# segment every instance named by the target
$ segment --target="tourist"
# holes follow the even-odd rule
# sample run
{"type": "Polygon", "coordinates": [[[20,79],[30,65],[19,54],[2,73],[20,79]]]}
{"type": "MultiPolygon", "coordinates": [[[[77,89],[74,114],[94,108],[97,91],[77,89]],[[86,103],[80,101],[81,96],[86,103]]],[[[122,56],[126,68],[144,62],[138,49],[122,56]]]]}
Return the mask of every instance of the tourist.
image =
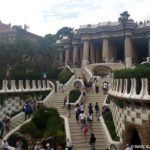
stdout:
{"type": "Polygon", "coordinates": [[[91,146],[91,150],[95,150],[96,137],[95,136],[92,132],[91,134],[89,143],[91,146]]]}
{"type": "Polygon", "coordinates": [[[97,78],[95,81],[95,92],[98,93],[99,93],[99,82],[97,78]]]}
{"type": "Polygon", "coordinates": [[[42,144],[41,146],[40,142],[36,142],[35,147],[34,145],[34,150],[41,150],[42,148],[42,144]]]}
{"type": "Polygon", "coordinates": [[[103,94],[107,94],[108,89],[108,85],[109,85],[107,81],[104,81],[103,84],[103,94]]]}
{"type": "Polygon", "coordinates": [[[61,108],[65,108],[67,101],[68,97],[67,99],[67,96],[65,96],[64,99],[63,107],[61,108]]]}
{"type": "Polygon", "coordinates": [[[67,109],[68,113],[68,117],[71,117],[71,106],[70,102],[68,102],[68,106],[67,109]]]}
{"type": "Polygon", "coordinates": [[[10,126],[10,120],[11,118],[9,114],[7,112],[5,118],[4,116],[5,128],[7,132],[9,132],[10,126]]]}
{"type": "Polygon", "coordinates": [[[84,112],[85,105],[84,107],[83,101],[80,105],[80,111],[81,113],[84,112]]]}
{"type": "Polygon", "coordinates": [[[32,140],[30,139],[28,142],[28,150],[34,150],[34,144],[32,140]]]}
{"type": "Polygon", "coordinates": [[[86,101],[86,93],[85,88],[82,93],[83,95],[83,103],[87,102],[86,101]]]}
{"type": "Polygon", "coordinates": [[[79,104],[76,104],[75,111],[76,116],[76,120],[79,121],[80,108],[79,104]]]}
{"type": "Polygon", "coordinates": [[[83,124],[83,120],[85,119],[85,115],[84,112],[81,112],[79,115],[79,119],[81,124],[83,124]]]}
{"type": "Polygon", "coordinates": [[[23,106],[23,110],[25,114],[25,120],[26,120],[28,116],[29,119],[32,111],[32,109],[28,102],[25,102],[27,103],[23,106]]]}
{"type": "Polygon", "coordinates": [[[89,127],[91,130],[92,126],[93,118],[93,114],[91,113],[88,114],[88,119],[87,120],[89,123],[89,127]]]}
{"type": "Polygon", "coordinates": [[[7,140],[4,140],[2,146],[2,150],[9,150],[9,146],[7,140]]]}
{"type": "Polygon", "coordinates": [[[129,146],[131,145],[127,144],[125,150],[134,150],[129,146]]]}
{"type": "Polygon", "coordinates": [[[96,102],[95,107],[97,120],[99,121],[100,114],[100,110],[99,107],[98,102],[96,102]]]}
{"type": "Polygon", "coordinates": [[[16,143],[16,150],[22,150],[23,142],[20,140],[19,139],[16,143]]]}
{"type": "Polygon", "coordinates": [[[93,110],[94,108],[92,103],[89,103],[88,110],[89,114],[93,114],[93,110]]]}
{"type": "Polygon", "coordinates": [[[73,145],[72,144],[71,140],[68,138],[67,139],[67,150],[72,150],[73,145]]]}
{"type": "Polygon", "coordinates": [[[89,128],[89,127],[87,123],[86,122],[83,128],[83,131],[85,138],[88,132],[89,128]]]}
{"type": "Polygon", "coordinates": [[[4,121],[2,119],[0,122],[0,139],[4,138],[3,137],[4,129],[4,121]]]}
{"type": "Polygon", "coordinates": [[[50,144],[48,142],[46,145],[46,150],[51,150],[50,144]]]}

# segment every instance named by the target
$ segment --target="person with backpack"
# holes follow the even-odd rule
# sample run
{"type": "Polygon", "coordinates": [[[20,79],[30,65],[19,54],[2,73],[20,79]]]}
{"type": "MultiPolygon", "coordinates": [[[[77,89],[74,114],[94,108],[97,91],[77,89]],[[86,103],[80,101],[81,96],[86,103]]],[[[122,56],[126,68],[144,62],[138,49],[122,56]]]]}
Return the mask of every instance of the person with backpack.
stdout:
{"type": "Polygon", "coordinates": [[[91,146],[91,150],[95,150],[96,137],[95,136],[92,132],[91,134],[89,143],[91,146]]]}

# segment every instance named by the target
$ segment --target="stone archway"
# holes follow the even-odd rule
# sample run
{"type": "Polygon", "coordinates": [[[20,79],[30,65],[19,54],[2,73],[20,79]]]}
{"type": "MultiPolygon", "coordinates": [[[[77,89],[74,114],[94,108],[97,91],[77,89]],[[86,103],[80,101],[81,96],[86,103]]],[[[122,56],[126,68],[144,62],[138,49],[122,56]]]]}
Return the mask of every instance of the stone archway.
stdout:
{"type": "MultiPolygon", "coordinates": [[[[135,145],[140,146],[142,142],[142,140],[140,135],[140,131],[138,127],[134,124],[127,122],[125,124],[125,130],[123,136],[123,148],[121,149],[125,149],[126,145],[128,144],[133,146],[133,150],[134,150],[134,146],[137,146],[135,145]]],[[[142,150],[140,148],[137,150],[142,150]]]]}
{"type": "Polygon", "coordinates": [[[112,69],[110,67],[102,65],[97,65],[99,66],[94,67],[92,70],[93,75],[95,76],[99,76],[104,77],[111,74],[112,73],[112,69]]]}

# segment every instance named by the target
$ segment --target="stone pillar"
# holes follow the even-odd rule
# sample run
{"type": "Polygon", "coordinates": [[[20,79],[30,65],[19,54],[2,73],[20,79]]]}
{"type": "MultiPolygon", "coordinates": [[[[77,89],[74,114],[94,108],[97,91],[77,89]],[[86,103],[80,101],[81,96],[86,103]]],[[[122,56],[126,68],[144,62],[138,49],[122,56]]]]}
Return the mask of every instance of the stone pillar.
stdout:
{"type": "Polygon", "coordinates": [[[63,51],[59,51],[59,58],[61,65],[63,62],[63,51]]]}
{"type": "Polygon", "coordinates": [[[73,54],[73,63],[75,68],[79,60],[77,59],[79,59],[78,56],[78,46],[76,45],[74,45],[73,54]]]}
{"type": "Polygon", "coordinates": [[[148,55],[150,61],[150,37],[148,40],[148,55]]]}
{"type": "Polygon", "coordinates": [[[70,60],[69,55],[69,48],[66,48],[65,51],[65,65],[67,65],[68,64],[70,60]]]}
{"type": "Polygon", "coordinates": [[[125,67],[128,68],[132,67],[132,52],[133,54],[131,43],[132,45],[130,36],[126,36],[125,39],[125,46],[124,44],[125,48],[125,67]]]}
{"type": "Polygon", "coordinates": [[[85,42],[84,40],[83,51],[83,55],[82,64],[83,66],[87,64],[89,61],[89,41],[87,39],[85,42]]]}
{"type": "Polygon", "coordinates": [[[92,64],[95,63],[95,52],[94,54],[95,51],[93,43],[90,43],[90,59],[92,64]]]}
{"type": "Polygon", "coordinates": [[[102,51],[102,56],[105,63],[108,63],[109,59],[108,61],[109,57],[109,44],[108,46],[109,42],[108,44],[108,38],[105,38],[104,36],[103,40],[102,51]]]}

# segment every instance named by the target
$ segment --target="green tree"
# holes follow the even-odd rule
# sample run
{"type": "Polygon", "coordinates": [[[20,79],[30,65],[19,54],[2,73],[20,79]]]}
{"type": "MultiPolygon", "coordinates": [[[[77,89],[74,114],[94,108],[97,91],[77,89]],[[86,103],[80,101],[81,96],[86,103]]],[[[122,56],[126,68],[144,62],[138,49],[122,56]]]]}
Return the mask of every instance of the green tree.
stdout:
{"type": "Polygon", "coordinates": [[[59,39],[60,38],[64,36],[67,36],[72,37],[73,33],[73,28],[68,27],[65,27],[61,28],[61,29],[57,31],[56,35],[59,39]]]}

